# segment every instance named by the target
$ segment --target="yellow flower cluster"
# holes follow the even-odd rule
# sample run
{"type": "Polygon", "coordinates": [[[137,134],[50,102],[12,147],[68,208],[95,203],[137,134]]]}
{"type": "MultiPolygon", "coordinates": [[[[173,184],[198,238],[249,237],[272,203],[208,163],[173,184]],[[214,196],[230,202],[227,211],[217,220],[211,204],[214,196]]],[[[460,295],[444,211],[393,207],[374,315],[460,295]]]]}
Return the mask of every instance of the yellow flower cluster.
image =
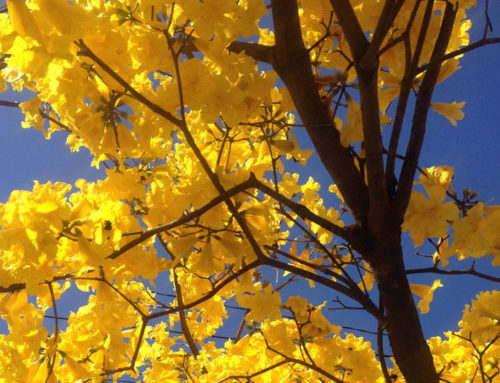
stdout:
{"type": "MultiPolygon", "coordinates": [[[[262,0],[108,0],[7,0],[8,14],[0,13],[0,93],[7,88],[32,91],[36,95],[19,106],[26,118],[22,126],[40,129],[48,140],[57,130],[68,133],[67,143],[73,152],[85,147],[93,154],[93,165],[106,167],[106,178],[92,183],[82,179],[73,184],[35,182],[32,191],[14,191],[0,210],[0,317],[8,325],[8,333],[0,336],[0,382],[57,382],[96,381],[128,375],[145,382],[213,382],[232,381],[279,382],[385,382],[384,375],[370,343],[333,325],[321,312],[323,305],[314,305],[304,298],[286,295],[279,290],[295,280],[287,274],[277,276],[274,284],[256,268],[266,259],[271,264],[277,254],[289,257],[286,266],[307,275],[321,268],[330,274],[326,281],[335,283],[347,268],[355,268],[360,276],[352,284],[371,291],[375,277],[370,265],[353,261],[352,249],[344,246],[320,222],[326,221],[347,233],[341,212],[320,196],[320,185],[311,177],[306,181],[287,171],[291,162],[305,165],[313,151],[303,149],[291,129],[296,127],[293,100],[274,72],[231,44],[239,39],[258,40],[264,47],[274,44],[274,32],[262,27],[268,11],[262,0]],[[230,305],[237,304],[244,322],[239,333],[223,344],[210,339],[226,329],[230,305]],[[76,291],[85,297],[67,317],[57,314],[62,298],[76,291]],[[172,296],[157,294],[162,288],[172,289],[172,296]],[[299,201],[302,209],[290,211],[299,201]],[[334,263],[328,253],[339,255],[334,263]]],[[[500,265],[500,209],[479,203],[461,216],[456,203],[445,199],[451,188],[452,169],[431,167],[420,179],[426,193],[414,191],[402,227],[419,247],[427,237],[452,242],[438,253],[443,265],[449,256],[468,257],[494,256],[494,265],[500,265]]],[[[360,105],[349,95],[344,119],[337,115],[333,96],[357,87],[350,49],[328,1],[301,1],[299,15],[304,42],[309,51],[319,89],[339,131],[342,144],[356,151],[363,137],[360,105]]],[[[483,294],[465,311],[460,332],[445,341],[433,337],[430,342],[438,366],[448,381],[461,382],[471,375],[479,355],[485,363],[485,374],[498,368],[498,294],[483,294]]],[[[404,77],[405,44],[392,44],[392,39],[406,27],[417,0],[405,1],[380,57],[379,93],[381,122],[390,123],[386,110],[398,94],[404,77]]],[[[356,0],[350,1],[366,36],[372,34],[385,2],[356,0]]],[[[474,1],[460,1],[449,52],[467,43],[469,23],[464,12],[474,1]]],[[[437,1],[427,34],[431,40],[424,45],[418,65],[428,63],[446,2],[437,1]]],[[[421,297],[420,312],[426,313],[439,280],[432,287],[413,284],[413,293],[421,297]]],[[[461,104],[435,104],[433,108],[454,123],[462,118],[461,104]]],[[[440,81],[459,69],[457,56],[443,64],[440,81]]],[[[419,6],[412,25],[421,25],[424,10],[419,6]]],[[[413,47],[419,31],[416,27],[407,31],[413,47]]],[[[360,164],[365,156],[361,146],[356,154],[360,164]]],[[[338,187],[329,188],[343,201],[338,187]]]]}

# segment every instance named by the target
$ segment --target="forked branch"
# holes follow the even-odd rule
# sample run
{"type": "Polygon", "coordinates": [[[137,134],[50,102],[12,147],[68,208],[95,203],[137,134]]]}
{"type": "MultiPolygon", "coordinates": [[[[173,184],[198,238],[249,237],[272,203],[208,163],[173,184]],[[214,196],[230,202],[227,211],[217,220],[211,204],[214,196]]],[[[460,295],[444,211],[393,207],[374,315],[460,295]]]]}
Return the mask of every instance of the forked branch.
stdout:
{"type": "Polygon", "coordinates": [[[440,29],[430,61],[435,63],[428,67],[419,90],[414,111],[410,137],[405,156],[405,160],[400,174],[395,204],[398,222],[402,222],[409,201],[419,157],[425,135],[427,118],[432,96],[441,66],[440,58],[444,56],[450,40],[457,10],[450,2],[447,2],[440,29]]]}
{"type": "MultiPolygon", "coordinates": [[[[320,159],[328,172],[338,187],[355,220],[359,223],[364,222],[368,204],[367,191],[365,183],[347,148],[340,143],[340,135],[333,123],[328,109],[324,104],[318,92],[317,86],[312,72],[310,56],[304,45],[298,12],[297,1],[273,0],[272,4],[275,33],[275,45],[273,49],[273,67],[285,84],[290,94],[299,115],[306,128],[307,132],[313,143],[320,159]]],[[[350,5],[348,1],[340,1],[344,3],[350,5]]]]}

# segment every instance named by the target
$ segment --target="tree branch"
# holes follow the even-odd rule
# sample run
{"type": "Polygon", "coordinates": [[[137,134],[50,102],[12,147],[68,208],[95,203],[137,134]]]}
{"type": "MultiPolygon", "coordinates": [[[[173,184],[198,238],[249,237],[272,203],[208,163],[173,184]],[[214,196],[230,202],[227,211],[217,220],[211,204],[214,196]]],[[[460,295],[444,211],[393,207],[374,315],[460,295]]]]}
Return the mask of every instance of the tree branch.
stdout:
{"type": "Polygon", "coordinates": [[[275,45],[273,49],[273,64],[274,68],[287,87],[293,100],[299,115],[314,145],[319,157],[332,178],[337,185],[356,222],[362,222],[366,213],[368,204],[366,185],[352,158],[347,149],[340,142],[340,135],[333,123],[328,110],[318,93],[317,87],[312,72],[309,54],[303,43],[298,13],[297,2],[285,0],[272,0],[273,20],[275,30],[275,45]]]}
{"type": "MultiPolygon", "coordinates": [[[[10,293],[19,291],[26,288],[26,283],[15,283],[6,287],[0,286],[0,293],[10,293]]],[[[51,283],[57,281],[65,280],[69,279],[74,278],[74,274],[72,273],[68,273],[60,276],[54,276],[51,281],[45,281],[41,283],[51,283]]],[[[94,271],[95,270],[90,270],[85,273],[90,273],[94,271]]]]}
{"type": "Polygon", "coordinates": [[[350,0],[330,0],[330,2],[338,19],[339,23],[346,38],[352,53],[354,62],[359,61],[365,53],[368,47],[369,43],[365,36],[360,24],[349,1],[350,0]]]}
{"type": "Polygon", "coordinates": [[[319,241],[319,240],[308,228],[304,226],[284,210],[283,213],[289,220],[293,221],[296,226],[313,242],[315,247],[322,251],[329,258],[332,263],[332,266],[338,269],[342,272],[343,276],[348,282],[346,284],[352,287],[357,285],[346,270],[341,260],[336,258],[336,255],[329,251],[329,249],[319,241]]]}
{"type": "Polygon", "coordinates": [[[182,121],[177,118],[169,112],[164,109],[160,106],[154,103],[149,100],[139,92],[134,89],[130,84],[121,77],[111,68],[90,50],[81,38],[75,43],[80,50],[77,53],[78,56],[87,57],[96,63],[109,75],[122,86],[135,98],[140,102],[148,107],[155,113],[161,116],[178,127],[182,126],[182,121]]]}
{"type": "Polygon", "coordinates": [[[402,81],[398,102],[389,144],[386,166],[386,178],[388,186],[394,188],[393,195],[395,194],[395,189],[397,182],[394,174],[396,153],[398,146],[403,123],[406,112],[407,105],[413,81],[415,77],[418,64],[431,18],[434,1],[429,0],[425,9],[421,27],[415,49],[412,57],[409,33],[420,4],[419,1],[415,3],[407,28],[404,33],[405,48],[406,54],[406,66],[402,81]]]}
{"type": "Polygon", "coordinates": [[[219,195],[201,207],[191,212],[184,215],[176,220],[139,233],[139,236],[111,254],[107,258],[114,259],[153,236],[187,223],[200,216],[212,208],[239,193],[251,188],[256,188],[289,208],[303,219],[313,222],[325,229],[349,242],[356,251],[363,251],[363,243],[354,232],[336,225],[328,220],[317,215],[311,211],[305,206],[290,200],[258,180],[251,174],[250,178],[242,183],[230,189],[226,190],[224,194],[219,195]]]}
{"type": "MultiPolygon", "coordinates": [[[[226,193],[226,191],[222,185],[219,178],[211,168],[207,160],[199,148],[187,125],[185,117],[185,104],[182,102],[180,106],[182,119],[178,126],[184,136],[187,143],[193,152],[212,184],[219,194],[222,195],[226,193]]],[[[228,209],[235,218],[237,222],[258,259],[263,259],[265,256],[251,231],[248,226],[245,219],[240,213],[230,198],[226,197],[224,201],[228,209]]],[[[183,101],[182,79],[178,61],[179,55],[174,50],[172,40],[168,34],[166,29],[164,32],[169,50],[171,52],[174,63],[176,77],[179,95],[179,99],[183,101]]]]}
{"type": "Polygon", "coordinates": [[[266,338],[262,335],[268,349],[273,352],[283,357],[286,361],[298,364],[315,371],[329,378],[332,382],[339,383],[343,383],[343,380],[341,380],[332,375],[323,369],[314,364],[309,363],[303,360],[291,357],[271,347],[268,342],[266,338]]]}
{"type": "Polygon", "coordinates": [[[22,290],[26,288],[26,283],[16,283],[5,287],[1,286],[0,287],[0,293],[9,293],[16,292],[22,290]]]}
{"type": "Polygon", "coordinates": [[[257,61],[264,62],[273,65],[273,47],[254,43],[238,41],[234,41],[226,48],[231,52],[237,53],[244,52],[248,56],[252,57],[257,61]]]}
{"type": "MultiPolygon", "coordinates": [[[[242,41],[232,41],[226,49],[230,52],[238,53],[243,52],[248,56],[253,58],[257,61],[263,62],[273,65],[273,56],[272,51],[273,47],[260,44],[242,41]]],[[[186,39],[177,54],[185,54],[188,58],[192,58],[194,52],[198,52],[200,51],[196,44],[197,44],[198,39],[190,35],[186,39]]]]}
{"type": "Polygon", "coordinates": [[[383,146],[381,132],[378,96],[378,59],[375,55],[373,58],[374,62],[369,65],[365,64],[364,67],[369,69],[364,69],[357,65],[355,65],[358,74],[360,99],[360,106],[362,115],[363,139],[363,144],[366,154],[366,168],[368,185],[369,205],[368,219],[370,231],[373,232],[373,229],[381,229],[380,225],[389,210],[389,201],[385,176],[383,157],[383,146]]]}
{"type": "MultiPolygon", "coordinates": [[[[186,340],[193,355],[198,355],[199,351],[195,341],[193,338],[186,319],[185,310],[179,310],[179,316],[181,327],[182,332],[186,340]]],[[[177,300],[179,306],[184,306],[181,288],[179,284],[175,268],[172,271],[174,280],[174,284],[177,300]]]]}
{"type": "Polygon", "coordinates": [[[385,323],[386,319],[384,315],[368,296],[364,294],[360,291],[356,291],[329,279],[292,265],[267,257],[263,260],[263,264],[293,273],[323,285],[341,293],[346,296],[361,304],[366,310],[368,312],[377,319],[385,323]]]}
{"type": "Polygon", "coordinates": [[[128,366],[115,369],[111,370],[106,370],[100,375],[109,375],[115,373],[127,371],[134,371],[136,374],[135,368],[135,364],[136,364],[142,342],[143,341],[147,324],[149,322],[149,318],[142,317],[142,322],[138,337],[136,343],[137,344],[135,348],[134,353],[128,366]]]}
{"type": "MultiPolygon", "coordinates": [[[[141,317],[145,317],[147,316],[139,306],[140,305],[137,304],[141,302],[135,302],[133,301],[128,297],[118,288],[112,283],[110,282],[103,275],[99,277],[75,277],[71,279],[77,281],[78,280],[97,281],[101,282],[105,284],[110,288],[115,291],[118,295],[138,312],[141,317]]],[[[101,271],[102,273],[102,268],[101,271]]]]}
{"type": "Polygon", "coordinates": [[[224,378],[216,382],[218,383],[222,383],[228,381],[239,381],[243,379],[248,382],[251,382],[254,377],[261,375],[265,373],[282,365],[290,363],[290,361],[286,359],[284,359],[280,361],[260,370],[250,374],[246,375],[231,375],[224,378]]]}
{"type": "Polygon", "coordinates": [[[431,102],[432,95],[435,87],[441,66],[440,58],[445,54],[451,35],[456,14],[456,10],[452,4],[447,2],[440,29],[430,61],[435,63],[428,67],[419,90],[414,111],[411,132],[402,169],[400,174],[397,193],[395,202],[396,212],[396,217],[398,222],[402,222],[409,201],[419,157],[425,134],[427,117],[431,102]]]}
{"type": "Polygon", "coordinates": [[[253,186],[254,184],[253,174],[250,179],[230,189],[219,195],[201,207],[191,212],[186,214],[174,221],[142,232],[137,238],[129,242],[108,256],[106,257],[109,258],[114,259],[141,243],[155,235],[165,231],[167,231],[179,226],[199,217],[206,212],[220,203],[224,202],[227,199],[253,186]]]}
{"type": "Polygon", "coordinates": [[[387,0],[384,5],[384,7],[380,16],[375,30],[368,49],[373,49],[374,51],[378,51],[400,10],[405,1],[403,0],[387,0]]]}
{"type": "Polygon", "coordinates": [[[328,220],[317,215],[311,211],[305,206],[289,199],[269,187],[255,178],[253,179],[254,184],[253,186],[282,204],[289,208],[304,220],[308,220],[317,224],[325,229],[349,242],[356,251],[361,252],[364,250],[364,243],[357,236],[354,232],[336,225],[328,220]]]}
{"type": "Polygon", "coordinates": [[[317,265],[313,263],[304,260],[286,252],[282,250],[268,245],[264,245],[264,248],[269,251],[274,253],[279,254],[287,258],[296,263],[301,264],[309,268],[323,273],[350,286],[350,281],[343,276],[330,270],[327,265],[317,265]]]}
{"type": "Polygon", "coordinates": [[[184,304],[183,306],[177,305],[177,307],[170,308],[159,312],[150,314],[147,316],[148,320],[157,318],[179,312],[181,310],[187,310],[192,308],[206,301],[214,296],[222,289],[230,283],[245,273],[263,264],[260,259],[258,259],[243,267],[239,270],[214,286],[211,290],[201,297],[189,303],[184,304]]]}
{"type": "MultiPolygon", "coordinates": [[[[383,374],[386,383],[391,383],[392,381],[391,377],[390,377],[385,359],[384,350],[384,341],[383,337],[385,329],[384,326],[385,324],[379,321],[377,328],[377,350],[379,357],[380,364],[383,374]]],[[[379,307],[383,307],[382,297],[379,295],[379,307]]]]}
{"type": "Polygon", "coordinates": [[[386,383],[392,383],[393,380],[392,380],[388,370],[387,365],[385,359],[384,351],[383,338],[383,333],[384,329],[383,329],[382,325],[379,324],[377,332],[377,350],[379,358],[379,360],[383,375],[386,383]]]}
{"type": "Polygon", "coordinates": [[[447,53],[440,57],[432,59],[430,62],[422,66],[417,70],[416,75],[425,71],[430,67],[441,63],[449,59],[466,53],[481,47],[491,44],[495,44],[500,43],[500,37],[494,37],[490,38],[484,38],[469,45],[451,52],[447,53]]]}
{"type": "Polygon", "coordinates": [[[48,282],[47,285],[49,289],[51,300],[53,306],[54,320],[54,338],[53,342],[56,346],[56,348],[53,353],[53,355],[48,355],[50,359],[49,366],[49,370],[47,374],[46,382],[48,382],[53,373],[54,368],[57,355],[57,345],[60,343],[58,338],[59,334],[59,319],[56,300],[53,288],[52,282],[48,282]]]}
{"type": "Polygon", "coordinates": [[[421,268],[413,269],[409,269],[405,272],[408,274],[437,273],[435,274],[450,275],[470,275],[487,280],[500,283],[500,277],[492,276],[475,270],[473,266],[467,270],[448,270],[440,269],[436,267],[421,268]]]}
{"type": "Polygon", "coordinates": [[[0,100],[0,106],[5,106],[10,107],[19,108],[20,103],[18,102],[4,100],[0,100]]]}

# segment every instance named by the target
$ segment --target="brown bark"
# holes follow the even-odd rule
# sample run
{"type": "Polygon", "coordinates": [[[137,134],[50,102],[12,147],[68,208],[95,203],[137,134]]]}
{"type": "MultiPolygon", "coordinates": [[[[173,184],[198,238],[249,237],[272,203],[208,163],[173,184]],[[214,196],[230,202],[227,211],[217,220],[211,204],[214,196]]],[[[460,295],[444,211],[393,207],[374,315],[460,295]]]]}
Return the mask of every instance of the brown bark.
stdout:
{"type": "Polygon", "coordinates": [[[404,215],[408,205],[412,188],[413,188],[413,182],[425,134],[428,110],[430,108],[432,95],[435,87],[441,66],[441,62],[437,60],[444,56],[450,39],[456,14],[456,9],[451,3],[447,2],[440,31],[437,38],[431,58],[431,62],[436,64],[429,65],[425,74],[419,90],[414,111],[410,137],[406,152],[405,158],[399,179],[398,187],[395,204],[397,211],[399,221],[402,223],[404,215]]]}
{"type": "MultiPolygon", "coordinates": [[[[368,252],[362,253],[363,257],[371,263],[375,271],[377,284],[387,319],[386,325],[392,350],[399,368],[408,382],[412,383],[437,382],[438,378],[430,351],[427,345],[406,275],[401,244],[401,232],[397,212],[390,204],[383,159],[383,148],[379,115],[378,90],[378,74],[379,66],[377,52],[389,28],[397,14],[385,6],[374,36],[368,48],[355,59],[355,66],[358,76],[364,137],[364,146],[366,153],[366,167],[368,183],[369,204],[367,228],[369,241],[368,252]]],[[[348,38],[349,44],[355,46],[360,45],[348,38]]]]}
{"type": "MultiPolygon", "coordinates": [[[[418,94],[409,144],[394,201],[394,190],[389,190],[385,180],[395,178],[384,171],[383,148],[380,132],[377,80],[378,72],[378,55],[383,41],[403,3],[403,0],[388,0],[383,10],[371,42],[367,40],[348,0],[330,0],[350,47],[359,82],[368,185],[365,184],[349,153],[340,143],[340,137],[331,120],[328,110],[319,97],[312,73],[309,55],[303,44],[298,16],[297,2],[293,0],[272,0],[272,6],[276,45],[270,49],[262,46],[256,51],[252,44],[230,47],[231,51],[244,51],[251,56],[271,64],[287,87],[321,161],[340,190],[357,224],[357,229],[349,234],[363,258],[371,264],[374,269],[386,319],[384,323],[396,362],[407,382],[414,383],[439,382],[430,351],[423,334],[420,321],[406,275],[401,244],[401,224],[408,202],[425,132],[426,117],[439,71],[451,33],[455,15],[455,8],[448,2],[430,63],[425,66],[426,73],[418,94]]],[[[413,57],[410,78],[423,70],[414,67],[419,57],[413,57]]],[[[427,9],[432,9],[432,1],[429,0],[427,9]]],[[[388,168],[392,174],[393,165],[389,164],[388,168]]],[[[408,95],[403,94],[405,104],[408,95]]],[[[423,36],[427,27],[423,27],[423,36]]]]}
{"type": "Polygon", "coordinates": [[[401,233],[399,225],[395,219],[391,217],[382,220],[380,228],[372,231],[372,253],[366,258],[375,259],[374,266],[379,293],[381,297],[385,314],[387,319],[386,328],[393,354],[397,364],[408,383],[427,383],[438,382],[438,376],[435,370],[431,353],[427,345],[406,275],[401,244],[401,233]]]}
{"type": "Polygon", "coordinates": [[[409,34],[420,3],[416,3],[405,32],[401,35],[403,39],[404,43],[406,60],[405,65],[405,72],[401,83],[401,87],[393,125],[391,135],[386,164],[386,179],[388,183],[390,182],[393,188],[392,195],[395,194],[396,181],[394,176],[396,155],[403,124],[407,109],[407,105],[418,65],[430,22],[434,1],[431,0],[427,2],[417,42],[414,49],[413,58],[409,34]]]}
{"type": "MultiPolygon", "coordinates": [[[[276,42],[273,51],[273,66],[288,88],[300,116],[305,125],[320,158],[338,186],[360,227],[360,239],[364,244],[361,254],[373,267],[387,320],[385,325],[396,362],[408,383],[430,383],[439,381],[432,357],[423,334],[419,318],[406,275],[401,246],[400,211],[390,202],[387,188],[383,162],[383,149],[380,130],[377,81],[378,69],[378,51],[385,35],[397,14],[386,7],[377,29],[376,40],[368,43],[348,0],[330,0],[351,49],[359,82],[368,185],[364,185],[350,155],[341,145],[337,131],[333,126],[327,109],[321,102],[312,76],[310,60],[302,40],[296,1],[274,0],[272,5],[276,42]]],[[[393,1],[399,7],[402,3],[393,1]]]]}
{"type": "Polygon", "coordinates": [[[333,124],[328,109],[323,103],[319,95],[312,72],[309,54],[305,47],[302,39],[297,6],[297,2],[288,0],[272,0],[273,19],[275,30],[275,45],[273,49],[273,64],[274,68],[287,87],[320,159],[341,192],[356,221],[360,223],[366,218],[362,215],[367,211],[368,202],[366,186],[348,151],[340,142],[340,134],[333,124]]]}

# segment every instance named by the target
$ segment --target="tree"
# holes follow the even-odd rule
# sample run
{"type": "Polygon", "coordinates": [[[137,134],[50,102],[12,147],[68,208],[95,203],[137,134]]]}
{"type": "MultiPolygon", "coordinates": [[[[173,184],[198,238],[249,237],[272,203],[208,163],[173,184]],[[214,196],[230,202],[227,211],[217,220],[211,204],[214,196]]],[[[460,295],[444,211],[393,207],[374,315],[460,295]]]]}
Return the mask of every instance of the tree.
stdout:
{"type": "Polygon", "coordinates": [[[463,260],[493,256],[492,266],[500,265],[500,208],[476,201],[476,195],[466,190],[460,197],[452,187],[453,170],[447,166],[418,167],[430,107],[456,123],[464,103],[430,103],[435,87],[458,69],[460,56],[471,50],[500,40],[487,35],[491,25],[486,7],[486,27],[482,40],[469,44],[467,11],[476,1],[332,0],[328,1],[254,0],[100,1],[7,0],[8,13],[0,14],[1,90],[9,83],[14,89],[34,92],[34,98],[21,104],[3,100],[0,105],[19,107],[25,115],[24,125],[38,128],[49,138],[53,132],[64,131],[71,149],[89,148],[95,165],[106,167],[106,179],[94,182],[81,179],[73,186],[62,183],[35,184],[32,191],[14,191],[0,210],[0,312],[10,331],[0,339],[0,369],[6,382],[106,381],[127,376],[147,382],[331,381],[336,382],[433,382],[492,381],[500,375],[500,291],[483,292],[465,309],[459,331],[440,338],[425,339],[413,294],[420,296],[419,311],[427,312],[439,279],[431,287],[408,283],[410,273],[468,274],[500,283],[500,278],[478,271],[446,268],[453,255],[463,260]],[[375,351],[369,342],[330,322],[308,292],[299,297],[293,287],[320,291],[324,300],[362,309],[377,322],[375,351]],[[434,251],[427,268],[407,270],[400,241],[407,230],[417,248],[427,239],[434,251]],[[301,168],[312,154],[317,155],[335,185],[300,180],[289,167],[301,168]],[[60,313],[60,299],[76,289],[86,293],[86,301],[66,318],[60,313]],[[314,153],[300,148],[295,135],[304,130],[314,145],[314,153]],[[220,333],[241,319],[235,335],[223,342],[220,333]],[[320,185],[338,199],[338,205],[325,202],[319,193],[320,185]],[[404,129],[410,133],[404,155],[398,150],[404,129]],[[389,340],[392,357],[388,358],[384,336],[389,340]]]}

